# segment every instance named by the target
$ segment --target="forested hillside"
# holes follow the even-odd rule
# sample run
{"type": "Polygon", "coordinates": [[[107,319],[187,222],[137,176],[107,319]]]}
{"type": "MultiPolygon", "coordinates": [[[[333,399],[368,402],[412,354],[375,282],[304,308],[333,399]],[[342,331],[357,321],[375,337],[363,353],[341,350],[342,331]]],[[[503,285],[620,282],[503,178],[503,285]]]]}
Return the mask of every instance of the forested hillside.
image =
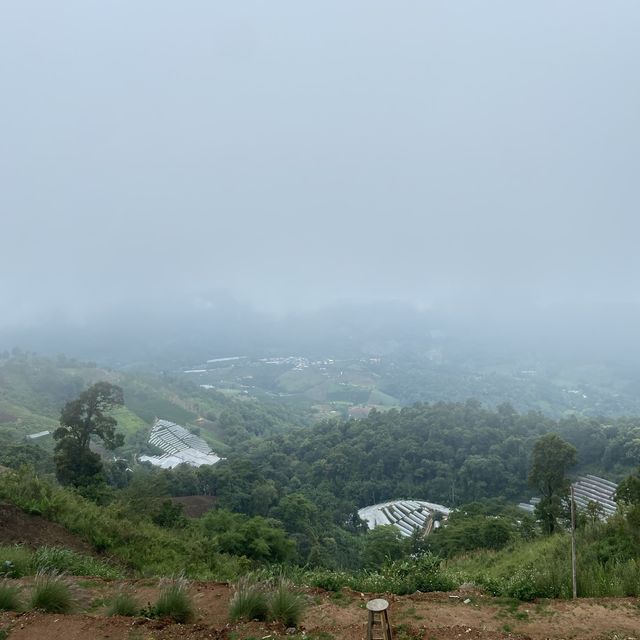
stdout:
{"type": "MultiPolygon", "coordinates": [[[[18,470],[25,464],[32,467],[2,481],[4,498],[68,526],[93,544],[109,550],[136,571],[173,571],[184,562],[193,576],[235,576],[251,568],[280,564],[313,567],[319,584],[348,584],[358,589],[386,586],[394,590],[448,588],[462,578],[444,570],[441,561],[478,548],[523,555],[525,565],[550,548],[564,550],[563,507],[557,508],[558,532],[547,544],[544,526],[515,509],[516,503],[537,493],[529,483],[534,448],[544,435],[553,433],[575,449],[576,464],[566,472],[573,476],[592,472],[619,482],[632,473],[640,454],[640,422],[633,418],[601,419],[572,416],[557,421],[536,411],[521,415],[506,403],[493,410],[474,400],[458,403],[439,402],[370,413],[362,419],[327,419],[311,425],[309,415],[285,403],[203,388],[184,378],[138,372],[116,372],[62,358],[55,362],[29,354],[15,354],[2,362],[2,465],[18,470]],[[111,455],[99,447],[104,469],[70,491],[55,485],[51,438],[25,442],[24,434],[56,427],[61,406],[95,381],[123,386],[124,406],[112,406],[117,431],[126,437],[111,455]],[[204,437],[225,459],[214,465],[163,470],[137,463],[137,454],[147,450],[148,423],[158,414],[177,421],[204,437]],[[395,498],[409,498],[441,503],[456,509],[448,525],[428,538],[401,539],[397,529],[385,526],[370,532],[356,514],[360,507],[395,498]],[[194,521],[184,517],[179,498],[208,497],[209,512],[194,521]],[[424,559],[415,571],[395,565],[417,555],[424,559]],[[173,550],[165,558],[162,545],[173,550]],[[374,576],[357,572],[379,570],[374,576]],[[347,570],[349,574],[322,573],[347,570]]],[[[606,527],[593,521],[582,537],[589,549],[590,567],[601,567],[607,576],[620,563],[635,577],[633,542],[637,527],[622,513],[606,527]]],[[[508,559],[491,575],[480,574],[475,564],[459,565],[461,573],[503,594],[520,589],[508,581],[508,559]]],[[[566,594],[566,565],[560,575],[542,575],[540,585],[558,595],[566,594]]],[[[637,504],[633,489],[628,505],[637,504]]],[[[57,468],[58,479],[68,481],[57,468]]]]}
{"type": "MultiPolygon", "coordinates": [[[[63,356],[53,359],[15,350],[12,354],[6,353],[0,358],[0,439],[15,441],[42,431],[52,431],[57,427],[61,409],[65,403],[77,396],[81,390],[98,381],[106,381],[123,387],[125,402],[115,413],[120,432],[125,435],[125,445],[119,454],[131,457],[148,449],[146,442],[149,427],[156,416],[191,426],[214,448],[224,453],[229,445],[254,436],[305,423],[308,417],[294,408],[265,399],[260,401],[245,397],[233,397],[200,387],[180,377],[136,371],[111,370],[63,356]]],[[[52,447],[51,437],[38,438],[37,443],[47,449],[52,447]]]]}

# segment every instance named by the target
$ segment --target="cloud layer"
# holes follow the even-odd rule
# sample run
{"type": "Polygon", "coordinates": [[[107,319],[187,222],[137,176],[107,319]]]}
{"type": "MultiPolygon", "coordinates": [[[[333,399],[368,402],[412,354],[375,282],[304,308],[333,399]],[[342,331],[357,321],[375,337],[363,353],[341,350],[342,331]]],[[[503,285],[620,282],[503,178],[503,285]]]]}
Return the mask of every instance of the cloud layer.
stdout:
{"type": "Polygon", "coordinates": [[[77,318],[126,301],[223,290],[267,308],[288,309],[346,299],[404,299],[424,305],[485,305],[638,302],[640,87],[638,81],[640,6],[634,1],[500,2],[242,2],[105,2],[80,0],[63,3],[19,2],[0,8],[0,130],[1,221],[0,282],[3,324],[38,320],[46,310],[77,318]]]}

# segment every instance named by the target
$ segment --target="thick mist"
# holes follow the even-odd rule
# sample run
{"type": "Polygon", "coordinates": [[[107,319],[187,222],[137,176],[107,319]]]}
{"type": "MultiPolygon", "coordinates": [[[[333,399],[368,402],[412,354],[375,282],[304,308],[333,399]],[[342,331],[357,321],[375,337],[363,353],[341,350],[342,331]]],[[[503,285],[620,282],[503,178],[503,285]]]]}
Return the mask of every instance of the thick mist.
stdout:
{"type": "Polygon", "coordinates": [[[75,339],[107,346],[104,335],[128,335],[128,340],[175,344],[187,330],[242,341],[313,330],[313,322],[295,320],[313,310],[344,304],[383,302],[419,318],[420,331],[442,330],[466,337],[476,331],[480,344],[512,344],[625,354],[633,350],[639,301],[638,204],[640,8],[636,2],[408,2],[238,3],[102,2],[81,0],[60,5],[43,2],[6,3],[0,10],[0,181],[0,291],[5,344],[66,345],[75,339]],[[297,329],[271,331],[284,318],[294,319],[297,329]]]}

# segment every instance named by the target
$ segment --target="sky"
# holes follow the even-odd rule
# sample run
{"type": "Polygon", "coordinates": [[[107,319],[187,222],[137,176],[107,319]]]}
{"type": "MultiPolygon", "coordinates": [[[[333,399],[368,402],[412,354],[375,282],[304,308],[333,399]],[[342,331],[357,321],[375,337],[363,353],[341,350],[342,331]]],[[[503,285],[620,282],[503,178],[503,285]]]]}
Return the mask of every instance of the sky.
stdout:
{"type": "Polygon", "coordinates": [[[38,322],[49,317],[85,318],[127,303],[187,296],[202,301],[219,292],[269,310],[309,308],[342,300],[404,300],[423,307],[475,304],[479,306],[639,304],[640,237],[640,4],[635,0],[437,1],[419,0],[260,1],[68,0],[64,2],[0,1],[0,326],[38,322]]]}

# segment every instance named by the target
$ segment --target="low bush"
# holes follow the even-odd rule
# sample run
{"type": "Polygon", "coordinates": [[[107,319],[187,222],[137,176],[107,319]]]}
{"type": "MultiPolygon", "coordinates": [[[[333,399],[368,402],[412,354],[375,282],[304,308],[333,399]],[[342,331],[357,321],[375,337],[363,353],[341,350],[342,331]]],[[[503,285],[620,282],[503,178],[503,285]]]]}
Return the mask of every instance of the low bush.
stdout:
{"type": "Polygon", "coordinates": [[[135,597],[130,593],[126,591],[121,591],[113,597],[107,611],[107,615],[112,616],[124,616],[131,617],[139,615],[141,608],[135,597]]]}
{"type": "Polygon", "coordinates": [[[21,608],[20,603],[18,587],[11,585],[6,581],[0,582],[0,611],[17,611],[21,608]]]}
{"type": "Polygon", "coordinates": [[[31,563],[34,572],[47,572],[55,571],[76,576],[91,576],[112,579],[122,578],[122,574],[119,570],[90,556],[86,556],[67,549],[55,547],[42,547],[34,552],[31,563]]]}
{"type": "Polygon", "coordinates": [[[291,583],[282,579],[270,595],[268,602],[270,619],[281,622],[286,627],[298,627],[305,608],[305,602],[301,594],[293,590],[291,583]]]}
{"type": "MultiPolygon", "coordinates": [[[[179,532],[154,525],[142,515],[138,516],[131,512],[130,505],[116,501],[106,506],[99,506],[75,492],[58,486],[39,477],[26,468],[16,472],[6,473],[0,476],[0,499],[7,500],[29,513],[34,513],[61,524],[69,531],[81,537],[99,551],[106,551],[128,568],[147,576],[174,575],[183,571],[189,577],[204,580],[235,580],[250,569],[251,563],[249,559],[221,553],[217,540],[204,536],[198,526],[187,526],[179,532]]],[[[94,575],[105,577],[118,577],[107,574],[114,569],[94,565],[94,575]]],[[[81,562],[73,571],[63,567],[64,573],[85,572],[81,562]]]]}
{"type": "Polygon", "coordinates": [[[241,619],[250,620],[266,620],[268,613],[268,606],[266,593],[264,587],[259,584],[253,583],[248,580],[243,580],[237,586],[230,603],[229,614],[231,620],[234,621],[241,619]]]}
{"type": "Polygon", "coordinates": [[[429,553],[425,553],[407,560],[398,560],[385,564],[378,570],[372,570],[356,572],[334,571],[321,569],[308,571],[303,577],[304,583],[333,591],[338,591],[344,587],[363,592],[387,592],[400,595],[422,591],[448,591],[455,588],[461,581],[451,572],[444,569],[440,558],[429,553]]]}
{"type": "Polygon", "coordinates": [[[18,545],[0,546],[0,577],[11,578],[18,578],[39,573],[48,573],[55,572],[70,575],[77,575],[92,576],[113,579],[122,578],[122,572],[106,563],[89,556],[83,555],[67,549],[55,547],[42,547],[34,551],[18,545]]]}
{"type": "Polygon", "coordinates": [[[69,587],[61,576],[55,573],[39,573],[35,580],[30,604],[31,608],[53,613],[66,613],[70,611],[73,605],[73,600],[69,587]]]}
{"type": "Polygon", "coordinates": [[[188,593],[186,580],[182,579],[178,579],[169,583],[163,588],[159,597],[152,610],[153,617],[164,618],[169,618],[179,623],[185,623],[191,621],[195,616],[195,610],[191,599],[188,593]]]}
{"type": "Polygon", "coordinates": [[[18,578],[27,575],[31,572],[31,552],[27,549],[18,545],[4,545],[0,547],[0,576],[8,578],[18,578]]]}

